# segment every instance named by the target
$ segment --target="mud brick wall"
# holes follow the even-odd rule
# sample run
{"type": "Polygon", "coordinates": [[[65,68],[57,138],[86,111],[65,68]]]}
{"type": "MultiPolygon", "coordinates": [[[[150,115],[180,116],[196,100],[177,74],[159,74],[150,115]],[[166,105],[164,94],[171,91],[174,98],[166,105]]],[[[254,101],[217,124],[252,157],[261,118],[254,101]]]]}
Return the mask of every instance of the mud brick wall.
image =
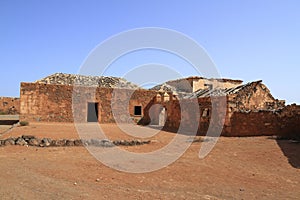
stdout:
{"type": "MultiPolygon", "coordinates": [[[[166,103],[161,103],[161,105],[165,107],[167,111],[167,119],[163,130],[177,132],[182,122],[185,128],[193,127],[195,121],[199,120],[199,126],[197,132],[198,135],[206,135],[210,127],[211,133],[216,134],[219,128],[222,124],[224,125],[222,130],[221,135],[226,136],[237,136],[241,137],[246,136],[261,136],[278,135],[290,138],[300,138],[300,106],[294,105],[287,106],[277,110],[258,110],[254,111],[232,110],[230,107],[230,102],[215,100],[213,106],[210,98],[198,98],[199,109],[199,113],[192,109],[184,111],[183,110],[180,105],[180,101],[176,100],[170,101],[166,103]],[[201,114],[199,118],[195,114],[195,113],[201,114]],[[212,118],[212,111],[216,114],[212,118]],[[214,106],[214,111],[212,110],[214,106]]],[[[227,99],[231,97],[227,97],[227,99]]]]}
{"type": "Polygon", "coordinates": [[[21,102],[20,115],[20,120],[35,121],[62,122],[87,122],[87,106],[88,102],[98,103],[98,121],[102,123],[110,123],[115,122],[115,118],[118,118],[118,122],[128,122],[129,117],[138,119],[142,117],[144,113],[140,116],[134,116],[134,106],[142,106],[143,110],[155,96],[156,92],[152,91],[142,90],[118,89],[117,91],[111,88],[87,87],[80,86],[75,88],[72,86],[35,83],[21,83],[21,90],[20,98],[21,102]],[[116,110],[117,116],[113,116],[112,109],[116,110]]]}
{"type": "Polygon", "coordinates": [[[9,97],[0,97],[0,113],[3,114],[12,114],[14,115],[19,114],[20,110],[20,100],[19,98],[9,97]]]}
{"type": "Polygon", "coordinates": [[[289,138],[300,138],[300,106],[294,105],[289,105],[280,110],[274,111],[262,111],[248,112],[250,113],[244,112],[234,112],[230,120],[231,126],[230,125],[231,130],[224,133],[224,135],[229,136],[253,136],[272,135],[276,135],[283,136],[289,138]]]}
{"type": "Polygon", "coordinates": [[[234,112],[231,118],[231,128],[230,132],[227,132],[223,135],[230,136],[253,136],[272,135],[279,134],[280,130],[279,128],[280,126],[280,122],[278,118],[274,112],[268,111],[258,111],[256,112],[248,112],[250,113],[242,112],[234,112]]]}
{"type": "Polygon", "coordinates": [[[30,83],[21,83],[20,92],[20,120],[33,121],[39,121],[66,122],[73,121],[72,106],[72,86],[63,86],[46,84],[30,83]]]}
{"type": "Polygon", "coordinates": [[[279,113],[278,117],[280,120],[280,133],[277,135],[282,136],[287,138],[291,138],[300,140],[300,106],[295,104],[294,104],[284,107],[279,113]]]}
{"type": "Polygon", "coordinates": [[[179,101],[174,99],[170,101],[158,102],[154,100],[149,103],[146,108],[144,117],[140,120],[139,124],[143,125],[147,125],[149,124],[154,125],[158,125],[159,117],[160,112],[163,107],[165,108],[165,123],[163,129],[167,131],[175,132],[179,131],[187,135],[192,130],[197,130],[197,123],[195,126],[195,119],[197,120],[199,117],[195,111],[197,105],[197,99],[191,100],[183,100],[179,101]],[[149,112],[152,112],[150,117],[149,112]]]}
{"type": "Polygon", "coordinates": [[[214,100],[213,103],[214,108],[212,110],[212,102],[210,98],[190,99],[180,100],[176,100],[160,103],[166,108],[167,118],[165,123],[164,130],[168,131],[177,132],[180,128],[187,133],[195,134],[195,130],[198,135],[206,135],[209,127],[211,131],[217,131],[219,126],[222,132],[223,123],[229,124],[229,115],[226,115],[227,110],[226,97],[217,97],[220,98],[226,98],[222,101],[214,100]]]}

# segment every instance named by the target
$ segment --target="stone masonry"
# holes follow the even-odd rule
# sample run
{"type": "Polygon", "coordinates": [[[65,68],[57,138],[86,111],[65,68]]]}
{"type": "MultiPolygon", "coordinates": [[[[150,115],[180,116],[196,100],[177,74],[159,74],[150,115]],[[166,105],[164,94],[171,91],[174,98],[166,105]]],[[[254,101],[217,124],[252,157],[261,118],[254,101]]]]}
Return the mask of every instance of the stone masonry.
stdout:
{"type": "Polygon", "coordinates": [[[275,99],[268,88],[260,80],[244,84],[240,80],[224,79],[207,79],[200,77],[191,77],[167,82],[148,90],[139,88],[138,86],[123,79],[114,77],[101,77],[83,76],[58,73],[32,83],[21,83],[20,94],[20,120],[35,121],[68,122],[87,122],[89,110],[88,105],[93,102],[98,113],[97,121],[101,123],[112,123],[119,122],[124,123],[135,122],[142,125],[164,125],[164,130],[177,132],[179,128],[186,132],[196,129],[198,135],[205,135],[208,130],[213,130],[224,123],[221,133],[225,136],[249,136],[282,134],[286,136],[292,136],[299,135],[300,129],[299,125],[300,107],[296,105],[286,106],[284,101],[275,99]],[[212,102],[212,98],[219,99],[212,102]]]}
{"type": "Polygon", "coordinates": [[[0,97],[0,113],[3,114],[7,114],[11,115],[12,114],[14,115],[19,114],[20,110],[20,100],[19,98],[9,97],[0,97]]]}

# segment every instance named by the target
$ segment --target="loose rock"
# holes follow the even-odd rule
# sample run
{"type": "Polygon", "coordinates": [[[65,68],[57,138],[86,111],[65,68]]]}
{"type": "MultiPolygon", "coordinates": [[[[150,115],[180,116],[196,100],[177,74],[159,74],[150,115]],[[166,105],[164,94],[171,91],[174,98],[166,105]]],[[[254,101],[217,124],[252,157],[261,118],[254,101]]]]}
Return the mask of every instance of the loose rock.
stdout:
{"type": "Polygon", "coordinates": [[[22,146],[27,145],[27,142],[21,137],[20,137],[16,139],[15,144],[18,145],[22,146]]]}

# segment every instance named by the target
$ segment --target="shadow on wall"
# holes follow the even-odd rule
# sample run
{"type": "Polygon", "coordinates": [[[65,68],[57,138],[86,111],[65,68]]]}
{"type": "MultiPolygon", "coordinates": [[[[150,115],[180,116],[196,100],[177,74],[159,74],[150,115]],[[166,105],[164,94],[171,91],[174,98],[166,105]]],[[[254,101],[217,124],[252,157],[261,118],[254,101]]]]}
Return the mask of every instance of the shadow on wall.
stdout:
{"type": "Polygon", "coordinates": [[[284,154],[288,159],[289,163],[295,168],[300,169],[300,143],[298,142],[293,142],[290,140],[277,140],[277,143],[278,145],[281,149],[284,154]]]}

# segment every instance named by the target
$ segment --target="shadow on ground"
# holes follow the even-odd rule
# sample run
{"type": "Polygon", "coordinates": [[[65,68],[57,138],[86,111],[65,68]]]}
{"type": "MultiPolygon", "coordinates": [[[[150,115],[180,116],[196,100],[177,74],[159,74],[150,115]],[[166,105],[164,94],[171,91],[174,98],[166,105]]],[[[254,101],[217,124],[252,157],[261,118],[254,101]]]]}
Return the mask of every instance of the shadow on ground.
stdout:
{"type": "Polygon", "coordinates": [[[298,142],[294,142],[290,140],[276,140],[278,145],[281,149],[284,154],[288,159],[289,163],[295,168],[300,169],[300,143],[298,142]]]}

